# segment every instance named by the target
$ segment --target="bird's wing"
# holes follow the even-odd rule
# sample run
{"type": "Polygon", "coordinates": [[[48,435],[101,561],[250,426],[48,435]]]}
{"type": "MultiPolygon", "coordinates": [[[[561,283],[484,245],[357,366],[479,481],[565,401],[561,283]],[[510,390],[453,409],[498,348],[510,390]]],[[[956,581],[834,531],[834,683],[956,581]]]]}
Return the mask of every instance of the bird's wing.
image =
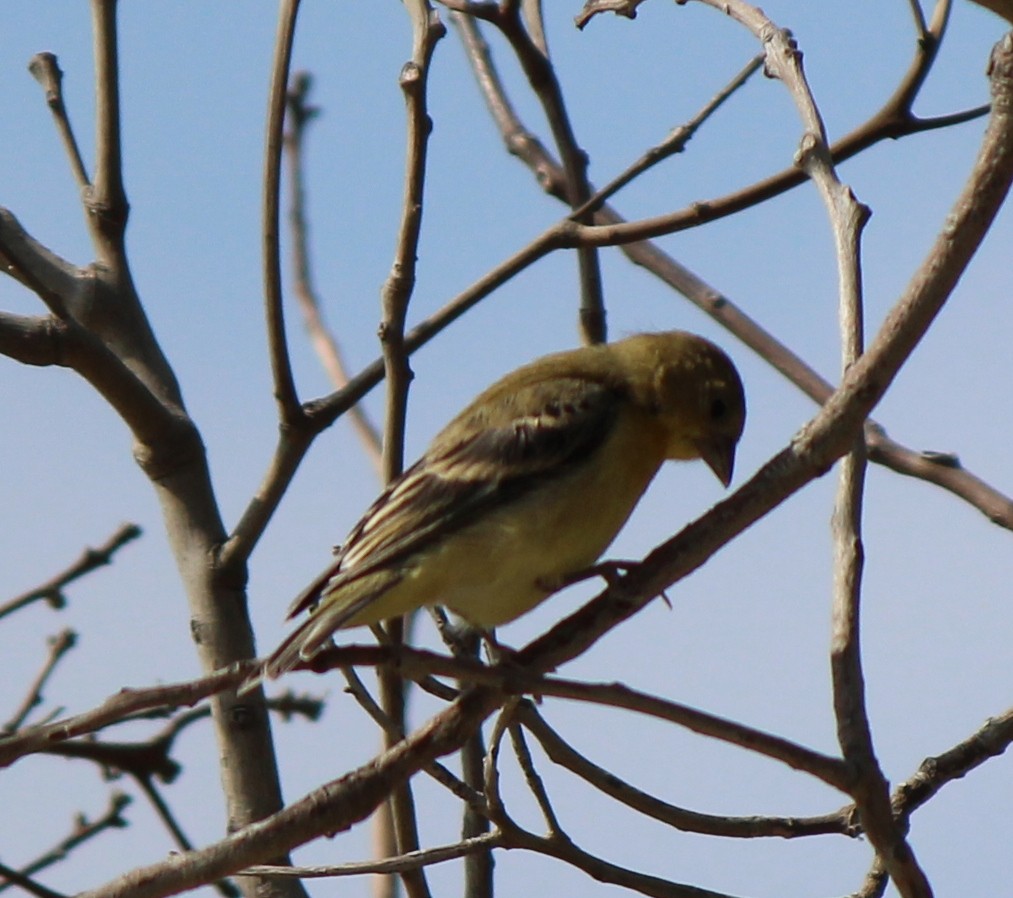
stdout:
{"type": "MultiPolygon", "coordinates": [[[[297,597],[288,614],[292,617],[355,580],[408,563],[412,556],[496,507],[516,500],[550,477],[594,451],[605,440],[618,413],[621,396],[613,386],[575,377],[567,377],[516,386],[502,404],[508,411],[499,422],[486,421],[473,405],[437,438],[424,456],[388,486],[351,532],[330,566],[297,597]]],[[[357,604],[343,620],[362,609],[357,604]]]]}

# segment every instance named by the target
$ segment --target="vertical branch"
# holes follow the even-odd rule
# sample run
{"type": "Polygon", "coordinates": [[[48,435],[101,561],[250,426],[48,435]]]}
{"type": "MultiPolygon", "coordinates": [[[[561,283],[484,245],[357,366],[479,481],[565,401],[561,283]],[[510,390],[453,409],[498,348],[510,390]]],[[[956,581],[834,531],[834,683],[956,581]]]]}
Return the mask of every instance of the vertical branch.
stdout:
{"type": "MultiPolygon", "coordinates": [[[[386,379],[386,415],[384,424],[382,468],[385,481],[395,478],[402,470],[408,388],[411,376],[404,339],[407,310],[414,286],[418,243],[421,231],[428,140],[431,128],[427,105],[427,85],[430,62],[437,42],[445,33],[445,28],[427,0],[409,0],[405,5],[412,23],[412,57],[402,68],[399,79],[406,105],[406,156],[402,212],[392,269],[382,289],[382,316],[380,331],[386,379]]],[[[409,782],[405,781],[392,792],[389,801],[398,853],[405,853],[420,847],[413,798],[409,782]]],[[[378,675],[382,706],[387,715],[404,731],[406,703],[405,683],[394,669],[380,668],[378,675]]],[[[418,898],[430,895],[422,869],[402,873],[402,880],[409,895],[418,898]]],[[[388,624],[388,635],[394,643],[404,642],[404,619],[388,624]]],[[[387,734],[385,740],[389,748],[394,740],[387,734]]]]}
{"type": "MultiPolygon", "coordinates": [[[[488,847],[467,855],[464,864],[464,898],[492,898],[494,891],[494,860],[492,848],[488,847]]],[[[462,746],[460,752],[462,777],[465,783],[478,794],[482,794],[485,780],[485,768],[486,748],[482,730],[479,726],[462,746]]],[[[480,632],[470,627],[457,629],[453,633],[449,632],[451,625],[441,610],[433,609],[441,635],[455,657],[480,662],[482,641],[480,632]]],[[[464,808],[461,833],[462,839],[467,840],[483,836],[490,831],[490,820],[485,806],[479,807],[470,801],[464,808]]],[[[467,688],[467,682],[458,680],[458,688],[462,691],[467,688]]]]}
{"type": "Polygon", "coordinates": [[[124,265],[124,236],[128,213],[128,204],[122,177],[122,159],[118,67],[118,47],[116,21],[116,0],[92,0],[91,6],[96,74],[96,166],[91,189],[85,194],[89,214],[89,226],[98,259],[101,263],[124,265]]]}
{"type": "MultiPolygon", "coordinates": [[[[420,842],[414,798],[409,779],[391,790],[385,812],[380,812],[375,819],[377,827],[392,827],[382,840],[393,845],[397,854],[419,850],[420,842]]],[[[384,747],[388,749],[403,740],[407,722],[407,691],[405,682],[396,671],[388,667],[377,669],[381,705],[386,716],[397,723],[397,734],[385,730],[384,747]]],[[[431,898],[423,868],[405,870],[401,875],[407,894],[412,898],[431,898]]],[[[377,876],[374,894],[395,894],[394,879],[388,875],[386,884],[377,876]]],[[[404,618],[390,622],[389,631],[392,639],[404,642],[404,618]]],[[[374,841],[381,842],[379,833],[374,841]]]]}
{"type": "MultiPolygon", "coordinates": [[[[866,704],[861,658],[860,627],[861,580],[864,552],[861,536],[862,501],[867,461],[864,440],[859,433],[842,461],[832,526],[835,545],[834,594],[832,617],[831,667],[839,744],[855,778],[853,794],[863,827],[881,860],[903,898],[930,898],[933,891],[893,815],[888,783],[876,758],[866,704]]],[[[822,195],[832,225],[838,264],[841,337],[844,375],[858,361],[864,350],[860,256],[860,234],[870,211],[857,202],[850,189],[840,182],[834,169],[823,123],[803,72],[801,55],[786,34],[765,27],[769,71],[780,77],[792,95],[806,128],[796,160],[811,178],[822,195]]]]}
{"type": "MultiPolygon", "coordinates": [[[[464,859],[464,898],[490,898],[494,893],[494,860],[491,847],[470,853],[464,859]]],[[[477,790],[482,789],[485,748],[481,727],[465,743],[461,749],[462,776],[465,782],[477,790]]],[[[463,841],[487,835],[490,831],[490,822],[487,816],[474,807],[465,806],[461,835],[463,841]]]]}
{"type": "MultiPolygon", "coordinates": [[[[543,108],[565,172],[566,201],[574,209],[578,209],[591,197],[592,191],[587,178],[587,155],[579,145],[568,114],[562,92],[545,43],[540,4],[535,2],[525,2],[523,12],[529,23],[527,28],[522,20],[521,7],[517,1],[500,5],[491,17],[512,46],[532,88],[543,108]]],[[[581,289],[580,322],[582,340],[587,343],[596,343],[605,341],[607,331],[599,255],[597,248],[581,244],[577,249],[581,289]]],[[[577,222],[593,224],[593,213],[581,212],[574,217],[577,222]]]]}
{"type": "Polygon", "coordinates": [[[402,68],[399,81],[405,100],[407,113],[406,130],[407,141],[402,212],[392,269],[382,289],[382,318],[380,329],[387,387],[387,415],[384,431],[384,476],[388,480],[399,474],[403,466],[403,444],[408,385],[411,376],[404,345],[404,334],[408,305],[414,287],[418,244],[421,228],[428,140],[431,129],[426,92],[430,59],[437,43],[446,30],[427,0],[411,0],[406,6],[412,21],[413,33],[412,57],[402,68]]]}
{"type": "MultiPolygon", "coordinates": [[[[528,31],[535,35],[530,38],[519,25],[512,33],[528,37],[528,52],[520,54],[533,87],[545,111],[566,174],[567,202],[576,210],[590,198],[592,191],[587,175],[588,156],[579,145],[567,112],[561,88],[550,59],[544,36],[540,3],[525,3],[525,10],[529,22],[528,31]]],[[[599,254],[595,247],[579,246],[577,250],[581,290],[580,323],[583,341],[587,343],[604,342],[607,334],[606,316],[599,254]]],[[[575,220],[585,223],[593,223],[593,216],[589,213],[583,213],[575,220]]]]}
{"type": "MultiPolygon", "coordinates": [[[[383,801],[376,809],[371,819],[371,836],[374,856],[379,859],[391,858],[397,855],[397,843],[390,801],[383,801]]],[[[397,898],[399,880],[391,873],[374,873],[370,879],[370,893],[373,898],[397,898]]]]}
{"type": "Polygon", "coordinates": [[[281,0],[278,26],[269,92],[262,203],[263,207],[262,245],[264,272],[265,308],[275,396],[283,425],[297,422],[303,416],[293,378],[285,331],[282,297],[279,230],[280,212],[280,176],[288,79],[299,0],[281,0]]]}

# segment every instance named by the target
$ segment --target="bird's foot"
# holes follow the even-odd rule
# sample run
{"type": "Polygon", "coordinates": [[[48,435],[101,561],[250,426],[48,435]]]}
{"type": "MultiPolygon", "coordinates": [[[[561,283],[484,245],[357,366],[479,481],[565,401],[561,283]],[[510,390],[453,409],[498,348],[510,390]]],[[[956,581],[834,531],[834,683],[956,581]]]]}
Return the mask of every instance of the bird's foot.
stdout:
{"type": "Polygon", "coordinates": [[[596,564],[578,571],[563,575],[558,578],[539,578],[536,582],[539,587],[551,592],[555,592],[580,582],[597,577],[603,578],[608,586],[612,586],[619,582],[628,572],[638,566],[639,562],[630,560],[611,560],[596,564]]]}
{"type": "MultiPolygon", "coordinates": [[[[601,577],[609,587],[617,585],[626,575],[639,566],[640,562],[629,560],[611,560],[596,564],[582,570],[567,574],[555,579],[543,578],[536,579],[536,584],[549,593],[553,593],[579,582],[596,577],[601,577]]],[[[673,605],[665,591],[658,594],[670,610],[673,605]]]]}

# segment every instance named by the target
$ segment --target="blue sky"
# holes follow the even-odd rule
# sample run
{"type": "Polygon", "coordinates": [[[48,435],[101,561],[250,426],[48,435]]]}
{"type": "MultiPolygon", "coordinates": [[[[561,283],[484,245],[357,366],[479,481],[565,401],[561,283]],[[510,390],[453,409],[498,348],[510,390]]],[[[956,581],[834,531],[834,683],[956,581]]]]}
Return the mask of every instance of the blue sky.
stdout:
{"type": "MultiPolygon", "coordinates": [[[[275,4],[120,3],[125,176],[132,209],[128,241],[135,282],[204,437],[226,523],[235,523],[270,459],[276,427],[263,328],[259,250],[259,181],[275,4]]],[[[0,358],[1,599],[35,585],[130,519],[147,531],[109,567],[72,588],[70,609],[58,615],[40,606],[2,622],[0,708],[13,708],[42,659],[46,635],[72,625],[81,641],[47,689],[45,710],[84,711],[118,688],[196,676],[185,602],[150,488],[130,457],[129,434],[84,383],[65,370],[30,369],[0,358]]],[[[621,681],[832,751],[835,747],[828,674],[832,476],[826,476],[759,523],[673,592],[671,612],[656,602],[564,671],[570,676],[621,681]]],[[[865,661],[874,731],[885,772],[895,784],[1010,704],[1010,534],[932,486],[873,469],[866,502],[865,661]]],[[[316,280],[353,371],[377,355],[378,291],[391,264],[401,192],[404,111],[396,77],[411,48],[407,19],[398,3],[305,3],[295,51],[295,66],[314,72],[321,115],[309,138],[307,174],[316,280]]],[[[549,39],[594,182],[603,183],[700,107],[757,50],[750,36],[710,8],[643,3],[636,21],[601,16],[580,33],[571,26],[577,5],[550,4],[549,39]]],[[[559,218],[562,210],[502,148],[452,32],[436,50],[430,100],[434,126],[418,281],[409,320],[420,320],[559,218]]],[[[875,413],[894,438],[915,448],[956,451],[969,469],[1009,492],[1009,369],[1012,216],[1005,210],[937,323],[875,413]]],[[[58,54],[71,115],[89,165],[93,110],[88,12],[83,2],[7,0],[0,50],[0,96],[7,129],[0,145],[0,199],[33,235],[64,256],[84,265],[91,257],[77,193],[27,60],[41,49],[58,54]]],[[[758,209],[659,241],[664,248],[734,300],[829,378],[839,369],[831,232],[815,191],[807,185],[758,209]]],[[[563,823],[580,844],[619,863],[732,894],[785,897],[840,894],[857,889],[869,859],[868,844],[825,837],[784,843],[733,843],[675,833],[622,812],[542,762],[563,823]]],[[[716,813],[818,814],[843,804],[837,795],[773,764],[665,726],[547,700],[545,716],[593,759],[676,804],[716,813]]],[[[406,457],[413,458],[460,405],[501,373],[577,340],[575,259],[560,253],[517,277],[415,357],[406,457]]],[[[868,329],[871,336],[937,233],[975,155],[983,123],[879,145],[841,168],[841,176],[874,211],[864,241],[868,329]]],[[[250,598],[261,652],[283,637],[283,610],[374,496],[378,483],[346,423],[340,422],[318,440],[252,560],[250,598]]],[[[763,9],[796,36],[831,137],[843,134],[879,106],[909,62],[914,40],[906,1],[827,4],[772,0],[763,9]]],[[[782,85],[758,76],[676,157],[615,198],[627,218],[652,215],[737,188],[789,163],[801,129],[782,85]]],[[[726,346],[743,372],[751,409],[737,467],[739,483],[782,446],[813,412],[813,404],[699,312],[610,249],[602,254],[611,335],[676,327],[700,331],[726,346]]],[[[912,842],[939,893],[990,894],[1007,879],[1013,790],[1008,759],[997,759],[947,789],[913,821],[912,842]]],[[[99,814],[110,787],[81,763],[31,757],[0,776],[0,806],[24,811],[0,816],[0,856],[11,865],[29,859],[71,828],[73,813],[99,814]]],[[[275,726],[289,799],[372,755],[377,738],[337,683],[296,675],[291,687],[331,696],[323,723],[275,726]]],[[[942,54],[915,110],[927,116],[984,103],[988,48],[1004,31],[998,18],[960,1],[942,54]]],[[[720,487],[702,466],[667,466],[609,554],[637,558],[720,498],[720,487]]],[[[140,797],[130,810],[132,826],[83,848],[43,881],[66,892],[107,880],[130,860],[156,860],[172,847],[140,797]]],[[[166,792],[195,842],[213,841],[224,829],[210,731],[194,727],[180,742],[186,774],[166,792]]],[[[512,851],[497,858],[503,894],[518,894],[537,881],[547,894],[618,895],[560,864],[512,851]]],[[[590,587],[560,596],[499,634],[521,645],[590,594],[590,587]]],[[[288,327],[304,399],[329,391],[292,307],[288,327]]],[[[426,844],[454,840],[459,825],[453,803],[424,783],[426,844]]],[[[367,855],[369,835],[363,829],[307,848],[297,860],[328,863],[367,855]]],[[[497,40],[491,40],[523,119],[547,141],[542,117],[497,40]]],[[[0,308],[40,314],[40,303],[9,280],[0,280],[0,308]]],[[[452,865],[433,872],[434,891],[449,888],[459,873],[452,865]]],[[[539,830],[536,811],[518,797],[517,816],[539,830]]],[[[379,392],[366,405],[380,415],[379,392]]]]}

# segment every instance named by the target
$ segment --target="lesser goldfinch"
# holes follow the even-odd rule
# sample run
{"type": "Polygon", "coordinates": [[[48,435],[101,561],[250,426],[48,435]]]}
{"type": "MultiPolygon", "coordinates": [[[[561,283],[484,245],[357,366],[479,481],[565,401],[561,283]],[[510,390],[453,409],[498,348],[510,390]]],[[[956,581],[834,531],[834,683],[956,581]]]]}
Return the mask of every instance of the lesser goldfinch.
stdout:
{"type": "Polygon", "coordinates": [[[308,610],[310,614],[266,661],[263,672],[273,678],[321,650],[336,629],[378,623],[426,605],[443,605],[477,627],[490,628],[510,621],[538,605],[570,576],[591,566],[611,543],[665,459],[703,459],[725,486],[731,481],[736,446],[746,418],[742,381],[730,359],[712,342],[685,332],[652,333],[547,356],[512,372],[483,392],[439,433],[421,459],[390,483],[336,551],[335,560],[293,601],[289,618],[308,610]]]}

